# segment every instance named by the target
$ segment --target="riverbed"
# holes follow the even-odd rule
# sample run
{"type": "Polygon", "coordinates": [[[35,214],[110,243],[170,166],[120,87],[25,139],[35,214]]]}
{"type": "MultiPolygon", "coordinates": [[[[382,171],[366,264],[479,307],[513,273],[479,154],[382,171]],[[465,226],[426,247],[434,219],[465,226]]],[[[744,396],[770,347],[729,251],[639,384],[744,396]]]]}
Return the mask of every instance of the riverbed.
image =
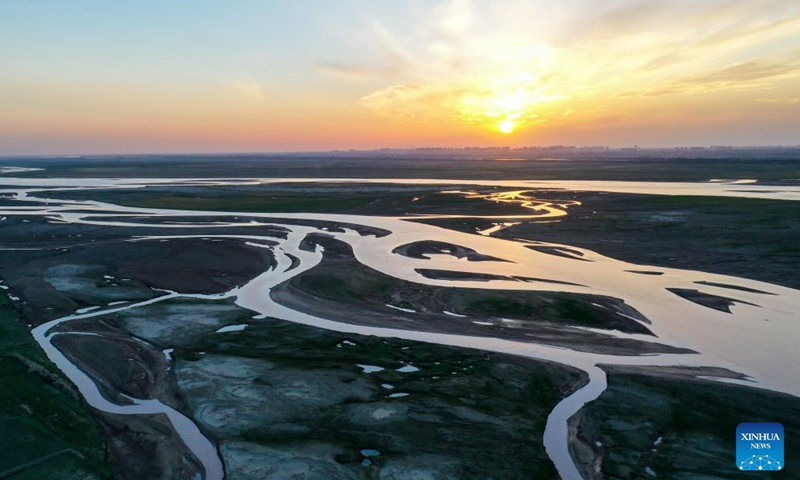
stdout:
{"type": "MultiPolygon", "coordinates": [[[[539,242],[533,250],[531,242],[499,239],[491,236],[457,232],[399,217],[301,213],[297,214],[197,211],[126,207],[98,201],[49,199],[48,190],[104,188],[141,188],[151,185],[218,186],[300,182],[383,183],[441,185],[443,191],[454,185],[477,185],[515,189],[486,201],[522,201],[531,215],[497,216],[498,221],[548,218],[568,215],[568,207],[550,203],[542,205],[523,195],[519,189],[553,189],[669,195],[719,196],[800,200],[800,188],[729,182],[687,183],[605,182],[462,181],[387,179],[374,180],[350,179],[31,179],[2,177],[2,193],[26,204],[0,207],[0,216],[41,216],[56,222],[112,227],[164,227],[185,229],[187,234],[133,236],[131,241],[150,242],[181,238],[234,238],[256,243],[271,250],[277,263],[243,286],[217,296],[191,296],[200,299],[234,298],[237,304],[261,315],[336,331],[420,341],[506,353],[568,365],[587,372],[590,382],[557,405],[548,418],[543,442],[563,479],[582,478],[570,455],[567,423],[570,417],[603,392],[607,382],[600,365],[700,366],[721,368],[742,376],[718,379],[800,396],[800,354],[795,347],[800,336],[797,313],[800,309],[800,291],[742,278],[627,263],[575,246],[539,242]],[[311,234],[321,234],[349,245],[359,263],[398,279],[443,288],[474,288],[594,294],[622,299],[646,318],[654,341],[697,353],[648,355],[615,355],[590,353],[541,344],[483,336],[440,333],[349,324],[294,310],[274,301],[269,290],[320,264],[324,252],[320,245],[310,250],[302,242],[311,234]],[[457,245],[499,261],[472,262],[446,253],[413,258],[393,253],[406,244],[434,241],[457,245]],[[280,227],[287,235],[203,235],[203,228],[280,227]],[[720,310],[679,295],[675,291],[729,300],[729,311],[720,310]],[[321,225],[325,222],[367,227],[381,235],[349,228],[330,229],[321,225]],[[553,255],[540,247],[573,251],[580,261],[567,255],[553,255]],[[426,277],[422,271],[451,272],[447,279],[426,277]],[[225,221],[208,223],[213,217],[225,217],[225,221]],[[482,281],[468,279],[483,274],[482,281]]],[[[154,400],[130,398],[130,405],[119,405],[104,398],[91,379],[52,345],[56,327],[73,320],[85,320],[117,310],[128,309],[186,295],[169,291],[158,298],[113,309],[103,308],[55,319],[34,329],[34,336],[49,356],[79,389],[90,405],[103,411],[123,414],[166,413],[186,444],[202,463],[208,479],[222,479],[224,469],[212,442],[205,438],[191,419],[154,400]]],[[[641,336],[617,332],[614,336],[642,340],[641,336]]]]}

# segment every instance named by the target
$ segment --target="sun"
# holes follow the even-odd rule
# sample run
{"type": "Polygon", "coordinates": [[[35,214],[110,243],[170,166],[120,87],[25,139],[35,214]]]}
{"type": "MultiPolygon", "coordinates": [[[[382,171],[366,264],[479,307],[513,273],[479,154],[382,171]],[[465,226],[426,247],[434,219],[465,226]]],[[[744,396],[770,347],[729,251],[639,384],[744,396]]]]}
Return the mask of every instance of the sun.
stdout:
{"type": "Polygon", "coordinates": [[[545,119],[541,117],[542,113],[550,115],[546,111],[552,108],[554,103],[564,100],[567,96],[546,91],[536,75],[517,75],[516,76],[492,78],[473,78],[458,87],[459,91],[442,103],[448,109],[452,108],[454,117],[463,122],[480,126],[495,133],[510,135],[537,124],[544,123],[545,119]]]}
{"type": "Polygon", "coordinates": [[[515,122],[512,119],[508,118],[503,121],[497,125],[497,129],[501,132],[505,134],[510,134],[515,130],[516,126],[515,122]]]}

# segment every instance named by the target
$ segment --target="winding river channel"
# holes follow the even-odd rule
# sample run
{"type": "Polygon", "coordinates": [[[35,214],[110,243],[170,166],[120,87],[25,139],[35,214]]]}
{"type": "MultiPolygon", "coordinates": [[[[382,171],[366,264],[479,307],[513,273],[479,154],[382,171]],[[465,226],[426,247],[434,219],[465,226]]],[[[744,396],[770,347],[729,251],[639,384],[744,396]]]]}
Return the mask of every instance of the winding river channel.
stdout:
{"type": "Polygon", "coordinates": [[[718,182],[688,183],[423,180],[393,179],[49,179],[8,177],[1,180],[0,193],[25,203],[0,207],[0,216],[39,216],[60,222],[125,228],[146,227],[186,228],[186,235],[140,236],[130,240],[146,242],[174,238],[233,238],[271,249],[277,263],[244,285],[221,295],[192,295],[170,292],[154,299],[118,307],[105,307],[53,320],[33,329],[33,336],[54,363],[73,382],[90,405],[102,411],[127,415],[165,413],[189,449],[202,462],[207,480],[223,479],[224,469],[215,445],[191,419],[156,400],[125,397],[128,402],[120,405],[104,397],[92,379],[62,354],[53,343],[61,324],[185,296],[210,299],[233,298],[238,305],[261,315],[342,332],[397,338],[512,354],[571,366],[588,373],[588,383],[560,402],[549,415],[544,435],[544,447],[564,480],[577,480],[582,478],[570,454],[568,420],[586,404],[600,396],[606,387],[606,375],[599,365],[688,366],[723,368],[742,376],[715,379],[800,396],[800,352],[796,347],[800,338],[800,291],[757,281],[707,273],[630,264],[578,247],[541,242],[508,240],[454,231],[400,217],[299,213],[294,214],[194,211],[125,207],[97,201],[48,199],[47,191],[101,188],[139,188],[152,185],[201,186],[321,182],[441,185],[443,190],[459,184],[498,187],[511,190],[488,200],[520,202],[532,215],[496,216],[497,221],[553,218],[568,214],[567,205],[537,203],[520,192],[536,188],[665,195],[689,195],[800,200],[800,187],[718,182]],[[656,342],[696,352],[685,354],[617,355],[584,352],[561,347],[483,336],[471,336],[348,324],[293,310],[271,299],[271,289],[322,262],[322,246],[312,250],[301,248],[302,240],[312,233],[323,233],[350,245],[359,263],[399,279],[440,287],[551,291],[603,295],[621,299],[644,315],[655,337],[613,332],[616,337],[656,342]],[[431,255],[427,258],[411,258],[394,253],[399,246],[426,241],[436,241],[461,246],[505,261],[470,262],[447,254],[431,255]],[[679,297],[667,289],[686,289],[736,300],[729,313],[712,309],[679,297]],[[485,281],[428,278],[419,271],[429,269],[497,276],[485,281]],[[318,221],[370,227],[392,232],[381,237],[347,228],[335,229],[313,226],[318,221]],[[527,248],[533,244],[577,252],[583,261],[527,248]],[[258,234],[259,227],[278,226],[290,232],[283,238],[258,234]],[[226,227],[253,227],[254,235],[218,234],[226,227]],[[641,270],[657,270],[661,275],[642,275],[641,270]],[[202,234],[205,228],[215,228],[215,234],[202,234]],[[210,222],[216,216],[225,221],[210,222]]]}

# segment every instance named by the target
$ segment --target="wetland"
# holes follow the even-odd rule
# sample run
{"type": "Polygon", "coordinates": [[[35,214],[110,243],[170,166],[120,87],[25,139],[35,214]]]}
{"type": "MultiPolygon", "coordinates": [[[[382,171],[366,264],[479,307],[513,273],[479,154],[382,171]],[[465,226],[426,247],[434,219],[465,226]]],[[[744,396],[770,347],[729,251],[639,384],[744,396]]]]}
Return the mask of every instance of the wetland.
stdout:
{"type": "Polygon", "coordinates": [[[385,479],[646,478],[652,472],[662,478],[734,478],[731,432],[739,421],[780,421],[789,432],[800,430],[796,364],[800,299],[796,275],[797,187],[693,182],[689,184],[553,183],[475,180],[198,179],[77,179],[15,172],[3,176],[0,230],[3,326],[9,330],[2,381],[14,386],[31,374],[54,401],[38,406],[18,393],[4,401],[3,428],[25,432],[0,475],[31,479],[50,468],[73,472],[73,478],[300,478],[385,479]],[[39,407],[53,418],[65,407],[81,434],[35,414],[39,407]],[[769,349],[764,357],[741,353],[743,345],[769,349]],[[689,458],[680,451],[688,443],[699,455],[689,458]]]}

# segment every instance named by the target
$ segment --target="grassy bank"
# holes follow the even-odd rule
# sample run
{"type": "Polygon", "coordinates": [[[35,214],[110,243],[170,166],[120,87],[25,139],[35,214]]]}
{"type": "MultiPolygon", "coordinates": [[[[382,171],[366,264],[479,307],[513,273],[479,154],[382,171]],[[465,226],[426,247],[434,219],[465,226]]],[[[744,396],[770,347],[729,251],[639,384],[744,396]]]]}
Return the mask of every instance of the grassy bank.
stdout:
{"type": "Polygon", "coordinates": [[[765,474],[741,472],[735,468],[736,426],[743,422],[780,422],[785,428],[786,469],[779,472],[769,472],[768,477],[778,479],[797,478],[797,466],[800,462],[800,399],[768,391],[687,378],[650,376],[646,370],[617,367],[609,369],[609,387],[598,400],[587,405],[577,418],[579,437],[603,458],[602,472],[607,479],[649,478],[645,470],[648,466],[659,478],[684,479],[717,479],[764,478],[765,474]]]}
{"type": "Polygon", "coordinates": [[[3,452],[0,456],[0,477],[17,480],[50,478],[69,479],[100,479],[113,477],[106,458],[106,450],[97,425],[65,379],[34,342],[27,330],[16,318],[16,309],[5,294],[0,294],[0,393],[0,436],[3,440],[3,452]]]}

